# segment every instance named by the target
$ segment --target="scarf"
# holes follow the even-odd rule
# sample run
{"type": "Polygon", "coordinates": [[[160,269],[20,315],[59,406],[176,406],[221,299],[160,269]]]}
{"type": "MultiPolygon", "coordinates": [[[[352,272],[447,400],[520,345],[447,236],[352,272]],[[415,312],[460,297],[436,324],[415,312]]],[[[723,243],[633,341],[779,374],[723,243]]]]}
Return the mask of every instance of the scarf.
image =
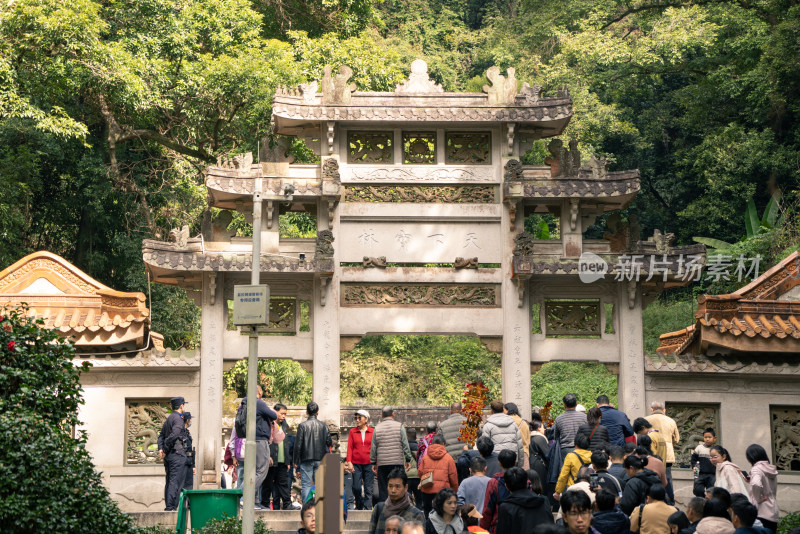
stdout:
{"type": "Polygon", "coordinates": [[[406,493],[403,498],[395,503],[389,498],[385,501],[384,512],[384,517],[388,518],[394,515],[401,515],[405,510],[411,506],[410,498],[408,493],[406,493]]]}

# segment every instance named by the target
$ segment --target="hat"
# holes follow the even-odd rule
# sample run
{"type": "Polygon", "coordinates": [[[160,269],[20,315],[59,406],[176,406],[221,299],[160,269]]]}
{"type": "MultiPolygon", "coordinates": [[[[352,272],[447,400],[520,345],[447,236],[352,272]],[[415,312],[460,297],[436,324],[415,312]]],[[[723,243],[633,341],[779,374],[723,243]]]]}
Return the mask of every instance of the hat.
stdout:
{"type": "Polygon", "coordinates": [[[185,398],[181,397],[175,397],[170,399],[172,409],[174,410],[179,408],[181,405],[186,404],[185,398]]]}
{"type": "Polygon", "coordinates": [[[366,419],[370,419],[370,417],[369,413],[365,410],[361,409],[363,410],[357,410],[355,413],[355,415],[357,415],[365,417],[366,419]]]}
{"type": "Polygon", "coordinates": [[[586,408],[582,404],[578,404],[576,407],[576,411],[581,412],[586,412],[586,408]]]}
{"type": "Polygon", "coordinates": [[[183,412],[183,416],[184,420],[190,420],[192,417],[191,413],[189,412],[183,412]]]}

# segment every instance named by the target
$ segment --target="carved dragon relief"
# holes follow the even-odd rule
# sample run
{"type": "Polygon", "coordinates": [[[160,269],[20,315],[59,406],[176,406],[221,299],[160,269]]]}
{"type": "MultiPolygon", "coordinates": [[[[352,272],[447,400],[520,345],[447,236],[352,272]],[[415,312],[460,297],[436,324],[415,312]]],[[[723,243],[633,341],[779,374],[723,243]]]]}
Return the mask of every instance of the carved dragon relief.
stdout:
{"type": "Polygon", "coordinates": [[[354,283],[342,285],[342,306],[414,306],[495,307],[499,306],[499,287],[494,285],[460,284],[363,284],[354,283]]]}

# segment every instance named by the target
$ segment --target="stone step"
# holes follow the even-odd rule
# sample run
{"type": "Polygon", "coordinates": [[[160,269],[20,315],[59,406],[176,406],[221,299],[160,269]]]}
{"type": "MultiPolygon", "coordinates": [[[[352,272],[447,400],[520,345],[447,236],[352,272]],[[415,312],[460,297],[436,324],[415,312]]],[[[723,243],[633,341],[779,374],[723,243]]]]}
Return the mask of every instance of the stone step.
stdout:
{"type": "MultiPolygon", "coordinates": [[[[268,510],[255,510],[255,519],[262,521],[277,534],[295,534],[300,525],[300,515],[299,510],[280,510],[276,511],[268,510]]],[[[174,528],[177,520],[177,512],[160,512],[136,512],[130,514],[139,526],[152,526],[159,525],[170,528],[174,528]]],[[[345,531],[349,534],[367,534],[372,511],[366,510],[351,510],[348,514],[348,521],[345,526],[345,531]]]]}

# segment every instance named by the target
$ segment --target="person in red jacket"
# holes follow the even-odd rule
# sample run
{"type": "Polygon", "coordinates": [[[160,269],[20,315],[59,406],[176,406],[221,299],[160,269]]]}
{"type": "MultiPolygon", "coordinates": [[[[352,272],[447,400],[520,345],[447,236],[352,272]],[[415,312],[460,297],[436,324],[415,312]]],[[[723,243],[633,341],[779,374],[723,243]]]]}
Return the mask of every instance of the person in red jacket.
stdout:
{"type": "Polygon", "coordinates": [[[366,410],[358,410],[355,414],[356,427],[351,429],[348,437],[345,469],[353,469],[353,492],[355,500],[355,506],[357,510],[372,510],[373,479],[374,475],[370,460],[370,452],[374,428],[368,425],[370,416],[366,410]],[[362,492],[362,482],[363,484],[363,495],[362,492]]]}
{"type": "Polygon", "coordinates": [[[420,461],[418,469],[420,480],[420,488],[423,498],[423,510],[427,518],[433,508],[433,501],[438,492],[445,488],[451,488],[455,493],[458,489],[458,480],[455,462],[445,449],[446,442],[443,436],[437,434],[428,448],[427,453],[420,461]],[[422,485],[426,478],[432,472],[434,481],[430,484],[422,485]]]}

